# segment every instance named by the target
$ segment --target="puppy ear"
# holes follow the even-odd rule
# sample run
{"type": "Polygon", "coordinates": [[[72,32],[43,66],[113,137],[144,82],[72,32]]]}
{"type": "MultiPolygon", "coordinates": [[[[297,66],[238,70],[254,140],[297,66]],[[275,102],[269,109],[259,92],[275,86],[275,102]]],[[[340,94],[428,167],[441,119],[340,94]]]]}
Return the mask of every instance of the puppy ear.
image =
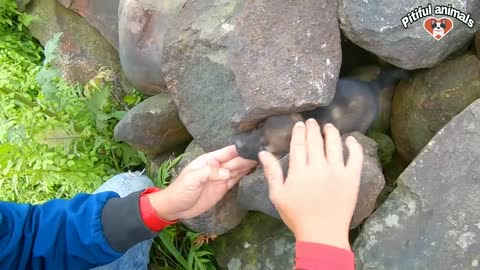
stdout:
{"type": "Polygon", "coordinates": [[[441,27],[444,28],[446,28],[446,21],[444,18],[441,23],[441,27]]]}
{"type": "Polygon", "coordinates": [[[429,20],[431,21],[431,25],[432,29],[436,27],[436,20],[434,19],[429,20]]]}

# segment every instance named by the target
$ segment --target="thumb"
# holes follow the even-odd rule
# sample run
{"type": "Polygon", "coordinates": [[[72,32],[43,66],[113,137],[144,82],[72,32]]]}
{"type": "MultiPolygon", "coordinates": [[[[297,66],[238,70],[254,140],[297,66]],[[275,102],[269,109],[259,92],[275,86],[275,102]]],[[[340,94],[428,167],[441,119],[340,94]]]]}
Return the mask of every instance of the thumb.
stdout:
{"type": "Polygon", "coordinates": [[[269,189],[270,194],[277,194],[277,193],[283,184],[284,180],[283,172],[280,163],[272,153],[265,151],[259,152],[259,158],[262,165],[264,169],[264,173],[268,183],[269,189]]]}

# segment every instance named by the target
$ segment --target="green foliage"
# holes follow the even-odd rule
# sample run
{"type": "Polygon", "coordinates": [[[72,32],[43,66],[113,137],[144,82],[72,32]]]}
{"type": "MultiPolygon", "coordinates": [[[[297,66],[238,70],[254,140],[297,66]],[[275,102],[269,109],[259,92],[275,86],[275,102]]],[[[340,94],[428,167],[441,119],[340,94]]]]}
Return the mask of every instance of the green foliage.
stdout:
{"type": "Polygon", "coordinates": [[[201,234],[192,232],[180,225],[176,225],[162,231],[158,239],[155,240],[153,247],[155,251],[154,254],[159,254],[153,256],[153,262],[162,269],[200,270],[212,270],[216,269],[213,256],[213,251],[208,244],[197,244],[198,239],[203,236],[201,234]]]}
{"type": "MultiPolygon", "coordinates": [[[[94,78],[84,87],[67,83],[60,75],[54,64],[61,35],[57,34],[46,44],[44,54],[41,47],[28,32],[26,27],[34,18],[17,11],[15,1],[11,0],[0,0],[0,200],[33,203],[40,203],[53,198],[68,198],[80,192],[91,192],[113,175],[130,169],[135,170],[145,166],[147,162],[145,155],[134,150],[126,144],[114,141],[113,129],[116,124],[125,114],[112,102],[111,93],[114,75],[110,70],[102,68],[94,78]]],[[[166,228],[156,239],[152,251],[152,261],[156,264],[155,269],[214,269],[212,250],[208,245],[197,244],[202,235],[190,231],[180,224],[166,228]]],[[[171,171],[183,156],[163,163],[154,182],[164,189],[172,178],[171,171]]],[[[143,96],[135,91],[122,99],[130,108],[141,101],[143,96]]]]}
{"type": "MultiPolygon", "coordinates": [[[[191,231],[187,228],[180,224],[168,227],[161,232],[158,238],[156,238],[152,247],[151,261],[156,265],[156,269],[169,270],[167,269],[190,270],[212,270],[216,269],[214,262],[213,250],[208,244],[202,243],[201,239],[206,236],[191,231]]],[[[172,160],[168,160],[162,164],[158,171],[157,176],[154,181],[157,186],[164,187],[168,186],[172,177],[171,171],[175,168],[183,156],[182,155],[172,160]]]]}
{"type": "Polygon", "coordinates": [[[38,65],[41,61],[42,57],[42,50],[39,44],[33,38],[27,30],[26,26],[30,23],[33,17],[17,12],[15,1],[11,0],[0,0],[0,84],[4,88],[11,90],[21,88],[23,93],[35,94],[37,86],[35,80],[35,75],[40,68],[38,65]]]}
{"type": "Polygon", "coordinates": [[[378,154],[379,160],[382,166],[383,167],[387,166],[392,160],[396,148],[392,139],[387,135],[382,133],[374,132],[368,132],[368,136],[376,142],[378,146],[378,154]]]}
{"type": "Polygon", "coordinates": [[[34,18],[26,14],[22,13],[17,10],[17,5],[15,1],[11,0],[0,0],[0,30],[7,32],[14,32],[18,33],[24,31],[26,26],[28,26],[34,18]]]}
{"type": "Polygon", "coordinates": [[[141,101],[145,99],[144,95],[143,95],[139,92],[137,90],[133,90],[133,91],[131,94],[127,95],[123,98],[123,100],[128,106],[132,106],[132,105],[140,103],[141,101]]]}
{"type": "Polygon", "coordinates": [[[100,80],[98,84],[89,85],[89,95],[85,96],[83,87],[70,85],[60,76],[53,63],[56,56],[56,49],[60,43],[61,34],[56,35],[45,45],[45,57],[42,64],[41,59],[42,51],[24,27],[30,20],[28,16],[18,13],[14,1],[0,0],[0,24],[2,35],[0,44],[0,200],[37,203],[53,198],[68,198],[80,192],[91,192],[114,174],[145,164],[145,156],[126,145],[114,140],[112,129],[125,112],[119,111],[111,99],[112,84],[107,80],[100,80]]]}
{"type": "Polygon", "coordinates": [[[36,79],[41,88],[44,95],[49,99],[55,100],[57,103],[60,102],[59,97],[56,95],[58,79],[60,78],[60,74],[57,69],[53,65],[53,61],[57,56],[56,49],[60,41],[62,34],[58,33],[46,44],[44,52],[45,58],[43,62],[43,66],[37,74],[36,79]]]}
{"type": "Polygon", "coordinates": [[[183,154],[176,158],[172,160],[173,159],[169,159],[162,164],[158,170],[157,175],[154,179],[154,184],[159,187],[163,189],[167,187],[170,183],[170,182],[172,175],[171,173],[173,169],[177,166],[180,161],[184,156],[183,154]]]}

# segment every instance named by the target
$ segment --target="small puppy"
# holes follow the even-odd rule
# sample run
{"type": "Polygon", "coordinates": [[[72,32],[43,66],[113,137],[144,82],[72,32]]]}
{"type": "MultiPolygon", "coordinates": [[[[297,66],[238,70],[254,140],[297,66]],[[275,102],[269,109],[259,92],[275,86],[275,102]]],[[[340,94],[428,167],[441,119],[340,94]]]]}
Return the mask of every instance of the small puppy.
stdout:
{"type": "Polygon", "coordinates": [[[308,111],[284,115],[272,116],[266,119],[262,122],[253,130],[239,134],[235,139],[235,145],[239,155],[245,158],[258,161],[258,153],[264,150],[272,153],[279,159],[289,153],[290,142],[292,129],[296,122],[312,118],[316,119],[321,127],[327,123],[332,123],[342,134],[356,131],[364,133],[370,128],[379,115],[379,110],[378,95],[381,90],[395,85],[400,80],[404,80],[408,79],[408,71],[396,68],[395,69],[385,70],[381,72],[376,79],[370,82],[347,78],[339,79],[337,85],[336,93],[334,98],[328,106],[324,106],[308,111]]]}

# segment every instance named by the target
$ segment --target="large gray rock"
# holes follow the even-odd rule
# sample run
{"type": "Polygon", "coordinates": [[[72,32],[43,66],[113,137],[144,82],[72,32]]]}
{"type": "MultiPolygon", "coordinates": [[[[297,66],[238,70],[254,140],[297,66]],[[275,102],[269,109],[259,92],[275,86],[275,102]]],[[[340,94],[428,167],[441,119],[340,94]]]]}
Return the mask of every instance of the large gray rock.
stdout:
{"type": "MultiPolygon", "coordinates": [[[[361,184],[357,204],[351,223],[352,229],[361,224],[374,210],[376,206],[376,202],[378,197],[385,185],[385,181],[377,155],[377,145],[373,140],[357,132],[343,135],[345,139],[349,134],[356,138],[359,143],[363,146],[364,152],[364,160],[361,178],[361,184]]],[[[241,207],[246,209],[259,211],[276,218],[281,218],[269,198],[268,191],[268,185],[264,175],[264,170],[260,167],[250,175],[246,176],[240,181],[239,188],[238,201],[241,207]]],[[[284,176],[288,174],[288,156],[280,160],[284,171],[284,176]]],[[[346,157],[348,156],[346,151],[346,157]]]]}
{"type": "Polygon", "coordinates": [[[368,219],[361,234],[354,244],[354,248],[357,258],[357,269],[477,269],[479,264],[480,236],[480,173],[479,165],[480,153],[480,100],[477,100],[456,117],[437,134],[402,174],[397,181],[398,186],[383,205],[368,219]]]}
{"type": "Polygon", "coordinates": [[[161,70],[164,35],[185,2],[185,0],[176,1],[172,0],[121,0],[119,11],[119,51],[122,66],[128,79],[143,93],[149,95],[153,95],[166,90],[165,80],[161,70]]]}
{"type": "MultiPolygon", "coordinates": [[[[345,140],[350,134],[362,145],[364,152],[364,159],[361,177],[360,189],[358,195],[356,207],[351,221],[350,228],[353,229],[359,225],[375,210],[377,199],[379,196],[385,185],[385,180],[382,172],[382,168],[378,158],[378,147],[375,141],[357,132],[346,134],[342,136],[345,140]]],[[[348,153],[345,146],[344,148],[346,153],[348,153]]],[[[345,154],[346,159],[349,155],[345,154]]]]}
{"type": "Polygon", "coordinates": [[[415,72],[409,82],[401,82],[397,88],[393,100],[391,122],[392,135],[398,152],[406,161],[411,161],[440,129],[467,106],[480,97],[480,61],[472,54],[468,54],[443,62],[434,68],[415,72]]]}
{"type": "Polygon", "coordinates": [[[295,240],[293,235],[287,227],[280,221],[260,213],[252,213],[236,228],[227,234],[221,236],[213,243],[216,259],[221,269],[236,270],[293,269],[295,256],[295,240]]]}
{"type": "MultiPolygon", "coordinates": [[[[401,22],[402,18],[414,9],[431,3],[433,7],[437,5],[447,5],[445,1],[439,0],[425,1],[421,0],[397,1],[384,0],[368,1],[338,0],[338,12],[341,30],[348,38],[361,47],[372,52],[391,64],[407,69],[429,68],[444,60],[451,54],[469,43],[472,39],[476,31],[480,30],[480,25],[477,21],[473,29],[468,27],[459,20],[453,18],[454,28],[442,39],[438,41],[425,31],[423,24],[425,19],[420,20],[410,25],[405,29],[401,22]]],[[[466,13],[470,13],[472,18],[476,19],[480,18],[480,2],[476,0],[452,0],[447,3],[466,13]]]]}
{"type": "Polygon", "coordinates": [[[163,153],[165,153],[187,144],[191,137],[179,118],[176,106],[168,94],[159,94],[145,100],[130,110],[127,114],[117,125],[114,130],[115,138],[126,143],[150,156],[155,157],[163,153]]]}
{"type": "Polygon", "coordinates": [[[271,115],[304,110],[327,104],[333,99],[341,61],[340,37],[336,15],[336,2],[324,0],[291,1],[283,0],[276,1],[268,0],[201,0],[186,2],[173,26],[165,38],[164,49],[164,70],[167,85],[173,93],[180,112],[180,116],[189,131],[207,152],[234,142],[235,129],[244,130],[251,128],[259,121],[271,115]]]}
{"type": "MultiPolygon", "coordinates": [[[[182,223],[191,229],[202,234],[218,236],[226,233],[240,224],[243,218],[247,215],[247,211],[239,207],[237,202],[238,186],[235,186],[215,206],[201,215],[192,219],[182,220],[182,223]]],[[[178,166],[178,173],[197,157],[205,153],[196,141],[192,141],[185,151],[185,154],[178,166]]]]}
{"type": "Polygon", "coordinates": [[[119,47],[118,40],[118,28],[119,22],[118,18],[119,0],[111,0],[107,1],[99,0],[56,0],[64,6],[74,11],[84,18],[90,24],[98,30],[117,51],[119,47]]]}

